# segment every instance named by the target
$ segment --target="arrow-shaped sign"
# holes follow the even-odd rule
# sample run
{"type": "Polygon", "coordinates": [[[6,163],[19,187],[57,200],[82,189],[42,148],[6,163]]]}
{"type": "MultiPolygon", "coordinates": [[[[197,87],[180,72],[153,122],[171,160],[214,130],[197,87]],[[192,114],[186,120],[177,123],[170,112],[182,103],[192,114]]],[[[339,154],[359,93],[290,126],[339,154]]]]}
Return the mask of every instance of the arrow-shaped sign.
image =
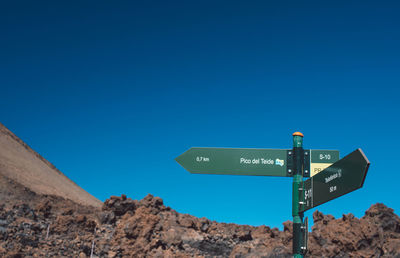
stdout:
{"type": "Polygon", "coordinates": [[[214,174],[237,175],[270,176],[281,176],[285,177],[290,175],[287,174],[287,150],[281,149],[252,149],[230,148],[199,148],[195,147],[190,149],[175,159],[179,164],[190,172],[198,174],[214,174]]]}
{"type": "Polygon", "coordinates": [[[302,203],[300,211],[305,211],[331,200],[353,191],[362,187],[369,167],[370,163],[364,154],[361,149],[357,149],[342,159],[336,162],[319,173],[303,182],[303,191],[300,191],[300,199],[302,203]]]}

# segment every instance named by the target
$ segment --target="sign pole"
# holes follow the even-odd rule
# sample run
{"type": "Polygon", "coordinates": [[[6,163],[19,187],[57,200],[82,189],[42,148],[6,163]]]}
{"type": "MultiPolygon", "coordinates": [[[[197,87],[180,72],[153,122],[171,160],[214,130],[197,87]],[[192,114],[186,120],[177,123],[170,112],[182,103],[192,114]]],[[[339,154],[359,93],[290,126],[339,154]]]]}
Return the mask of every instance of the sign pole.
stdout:
{"type": "Polygon", "coordinates": [[[303,236],[302,232],[303,220],[303,212],[300,212],[299,205],[300,205],[299,194],[300,188],[302,184],[303,178],[304,155],[303,144],[303,134],[299,132],[295,132],[293,135],[293,159],[294,163],[293,170],[293,182],[292,205],[293,227],[293,258],[303,258],[302,250],[303,236]]]}

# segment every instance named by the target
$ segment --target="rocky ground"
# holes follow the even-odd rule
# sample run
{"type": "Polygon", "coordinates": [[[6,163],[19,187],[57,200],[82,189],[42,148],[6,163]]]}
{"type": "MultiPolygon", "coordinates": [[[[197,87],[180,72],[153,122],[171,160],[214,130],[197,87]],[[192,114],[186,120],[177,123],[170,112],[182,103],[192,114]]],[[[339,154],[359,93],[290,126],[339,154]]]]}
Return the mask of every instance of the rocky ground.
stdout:
{"type": "MultiPolygon", "coordinates": [[[[32,193],[34,197],[29,200],[7,201],[0,204],[0,257],[90,257],[91,253],[93,257],[290,257],[291,250],[292,230],[292,222],[285,222],[283,231],[265,226],[254,227],[250,226],[220,223],[179,213],[163,205],[162,199],[149,195],[140,201],[131,199],[124,196],[111,198],[105,201],[101,210],[76,204],[71,201],[52,196],[38,196],[32,193]]],[[[400,257],[400,219],[391,209],[382,204],[375,204],[365,212],[365,216],[359,219],[350,214],[337,219],[329,215],[325,215],[317,211],[313,215],[314,223],[309,238],[309,257],[400,257]]]]}

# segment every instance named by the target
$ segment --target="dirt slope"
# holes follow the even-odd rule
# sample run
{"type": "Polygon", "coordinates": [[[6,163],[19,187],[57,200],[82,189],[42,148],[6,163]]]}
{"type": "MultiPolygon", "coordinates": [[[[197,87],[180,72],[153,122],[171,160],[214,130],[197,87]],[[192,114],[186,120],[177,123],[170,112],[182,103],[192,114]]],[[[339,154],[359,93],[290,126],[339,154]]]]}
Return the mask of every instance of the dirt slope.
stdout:
{"type": "MultiPolygon", "coordinates": [[[[101,207],[101,202],[81,188],[68,178],[53,165],[46,160],[0,123],[0,175],[18,183],[29,189],[37,194],[53,195],[62,197],[76,202],[82,204],[97,207],[101,207]]],[[[5,198],[0,195],[0,199],[5,198]]]]}

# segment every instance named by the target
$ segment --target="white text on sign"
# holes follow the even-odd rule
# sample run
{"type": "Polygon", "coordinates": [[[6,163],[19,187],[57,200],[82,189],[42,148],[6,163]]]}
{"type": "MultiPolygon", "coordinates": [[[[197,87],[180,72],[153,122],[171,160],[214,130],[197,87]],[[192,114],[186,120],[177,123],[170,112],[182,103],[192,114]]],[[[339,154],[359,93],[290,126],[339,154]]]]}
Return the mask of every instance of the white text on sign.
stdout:
{"type": "Polygon", "coordinates": [[[196,159],[197,162],[208,162],[211,160],[207,157],[197,156],[196,159]]]}
{"type": "Polygon", "coordinates": [[[246,158],[241,157],[240,160],[240,164],[255,164],[270,165],[274,165],[281,166],[281,167],[285,165],[285,160],[281,159],[283,160],[277,158],[275,161],[273,159],[255,158],[252,159],[246,158]]]}

